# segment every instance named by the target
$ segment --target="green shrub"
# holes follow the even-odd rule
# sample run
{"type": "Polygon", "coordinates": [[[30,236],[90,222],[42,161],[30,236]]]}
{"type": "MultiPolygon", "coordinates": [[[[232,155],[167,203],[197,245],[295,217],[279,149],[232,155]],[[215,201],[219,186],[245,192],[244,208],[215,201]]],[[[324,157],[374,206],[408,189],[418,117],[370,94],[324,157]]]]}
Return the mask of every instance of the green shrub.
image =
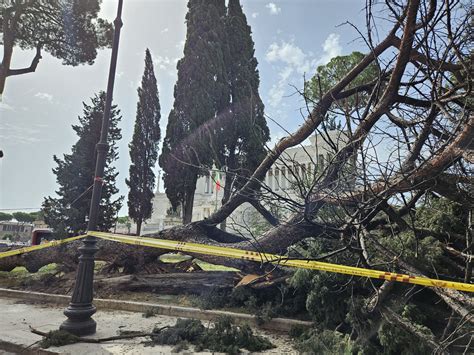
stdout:
{"type": "Polygon", "coordinates": [[[353,345],[348,336],[335,331],[325,330],[321,331],[314,328],[301,334],[296,340],[295,348],[303,354],[332,355],[349,355],[355,352],[353,345]]]}
{"type": "Polygon", "coordinates": [[[175,326],[165,329],[152,337],[152,344],[167,345],[176,345],[173,351],[178,351],[187,348],[188,343],[195,345],[195,351],[207,350],[232,354],[240,353],[241,348],[253,352],[266,350],[275,347],[266,338],[259,336],[253,334],[252,330],[248,325],[238,326],[234,325],[232,317],[221,316],[216,322],[212,328],[205,328],[200,321],[188,319],[178,319],[175,326]]]}

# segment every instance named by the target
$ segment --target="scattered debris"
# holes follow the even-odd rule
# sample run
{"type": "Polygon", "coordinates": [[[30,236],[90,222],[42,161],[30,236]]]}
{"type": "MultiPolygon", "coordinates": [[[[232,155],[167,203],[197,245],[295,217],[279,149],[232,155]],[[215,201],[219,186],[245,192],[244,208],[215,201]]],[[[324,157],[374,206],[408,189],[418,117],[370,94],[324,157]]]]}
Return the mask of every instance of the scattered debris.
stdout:
{"type": "Polygon", "coordinates": [[[66,331],[60,330],[56,330],[50,331],[46,333],[30,327],[30,331],[35,334],[45,337],[40,341],[39,346],[42,348],[48,348],[52,346],[57,347],[76,343],[80,342],[87,343],[99,343],[116,340],[125,339],[135,338],[140,337],[150,337],[158,335],[158,333],[167,328],[167,326],[159,328],[155,327],[152,333],[147,333],[131,331],[121,332],[121,334],[116,336],[109,337],[96,339],[90,338],[85,338],[74,335],[66,331]]]}
{"type": "Polygon", "coordinates": [[[195,351],[201,351],[206,349],[211,351],[228,353],[229,354],[239,354],[242,348],[252,352],[266,350],[276,347],[267,339],[260,336],[254,335],[252,329],[247,325],[237,326],[231,317],[226,316],[222,316],[218,318],[213,327],[206,328],[199,320],[187,319],[178,319],[175,325],[157,334],[152,336],[152,340],[148,345],[175,345],[174,351],[178,351],[187,349],[189,343],[195,345],[195,351]]]}

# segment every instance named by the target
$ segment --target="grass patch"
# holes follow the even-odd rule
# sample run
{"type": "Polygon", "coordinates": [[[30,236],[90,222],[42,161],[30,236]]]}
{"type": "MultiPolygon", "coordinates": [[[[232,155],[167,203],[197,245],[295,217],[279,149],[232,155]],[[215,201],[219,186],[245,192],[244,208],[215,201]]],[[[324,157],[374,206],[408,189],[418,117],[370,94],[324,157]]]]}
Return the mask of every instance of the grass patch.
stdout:
{"type": "Polygon", "coordinates": [[[21,276],[29,273],[27,269],[25,267],[21,266],[18,266],[9,272],[14,276],[21,276]]]}
{"type": "Polygon", "coordinates": [[[238,269],[221,265],[208,263],[207,262],[196,259],[195,262],[202,270],[207,271],[225,271],[234,272],[239,271],[238,269]]]}
{"type": "Polygon", "coordinates": [[[247,325],[239,326],[235,325],[232,318],[227,316],[220,316],[212,328],[206,328],[200,320],[184,319],[178,319],[175,326],[162,330],[159,334],[152,336],[152,340],[151,345],[175,345],[175,351],[187,349],[188,344],[193,344],[197,352],[205,350],[216,352],[222,352],[230,354],[239,354],[243,348],[251,352],[256,352],[270,349],[275,347],[268,339],[254,334],[251,328],[247,325]]]}
{"type": "Polygon", "coordinates": [[[38,270],[38,273],[53,273],[57,271],[58,267],[59,266],[55,263],[51,263],[51,264],[46,265],[42,267],[38,270]]]}
{"type": "Polygon", "coordinates": [[[175,253],[169,253],[165,254],[162,254],[159,258],[160,261],[166,263],[179,263],[187,260],[192,259],[192,257],[188,255],[186,255],[175,253]]]}
{"type": "MultiPolygon", "coordinates": [[[[207,271],[229,271],[234,272],[239,270],[231,267],[227,267],[222,265],[213,264],[202,261],[198,259],[193,260],[202,270],[207,271]]],[[[192,259],[192,257],[188,255],[177,253],[169,253],[165,254],[162,254],[159,258],[160,261],[166,263],[178,263],[192,259]]]]}
{"type": "Polygon", "coordinates": [[[105,261],[96,260],[94,263],[94,271],[97,272],[101,271],[102,268],[107,265],[107,262],[105,261]]]}

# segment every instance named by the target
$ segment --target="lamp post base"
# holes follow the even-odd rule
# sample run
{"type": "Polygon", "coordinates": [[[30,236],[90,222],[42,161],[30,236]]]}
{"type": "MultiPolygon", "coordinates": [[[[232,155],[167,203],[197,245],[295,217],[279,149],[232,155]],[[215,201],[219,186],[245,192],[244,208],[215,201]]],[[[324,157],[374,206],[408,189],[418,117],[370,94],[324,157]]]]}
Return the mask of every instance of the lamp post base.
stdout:
{"type": "Polygon", "coordinates": [[[60,329],[68,332],[77,336],[82,336],[94,334],[96,331],[97,324],[91,317],[96,311],[96,306],[89,306],[83,307],[75,305],[71,305],[63,312],[68,318],[61,324],[60,329]]]}
{"type": "Polygon", "coordinates": [[[71,302],[64,312],[67,319],[61,324],[60,329],[78,336],[94,334],[96,331],[96,323],[91,317],[96,311],[96,307],[92,304],[93,298],[94,256],[98,249],[96,245],[96,238],[89,236],[83,240],[84,245],[79,248],[80,255],[78,269],[71,302]]]}

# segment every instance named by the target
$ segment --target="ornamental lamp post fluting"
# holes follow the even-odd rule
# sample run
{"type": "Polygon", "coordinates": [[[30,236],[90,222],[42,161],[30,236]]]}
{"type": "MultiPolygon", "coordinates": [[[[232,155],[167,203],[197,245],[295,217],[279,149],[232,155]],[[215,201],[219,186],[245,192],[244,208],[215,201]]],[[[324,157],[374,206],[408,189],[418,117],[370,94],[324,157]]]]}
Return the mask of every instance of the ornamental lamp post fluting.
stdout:
{"type": "MultiPolygon", "coordinates": [[[[96,330],[97,323],[92,319],[92,315],[96,312],[96,307],[92,304],[93,296],[94,256],[98,249],[96,245],[96,237],[88,236],[84,239],[83,246],[79,248],[80,253],[79,262],[72,298],[70,303],[64,313],[68,318],[61,324],[60,329],[71,333],[78,336],[94,334],[96,330]]],[[[121,16],[122,12],[123,0],[119,0],[116,19],[114,21],[114,33],[110,66],[109,71],[106,99],[102,124],[100,139],[96,147],[97,151],[97,157],[88,225],[88,231],[97,231],[98,215],[103,181],[102,181],[108,148],[107,140],[115,76],[118,52],[118,48],[122,23],[121,16]]]]}

